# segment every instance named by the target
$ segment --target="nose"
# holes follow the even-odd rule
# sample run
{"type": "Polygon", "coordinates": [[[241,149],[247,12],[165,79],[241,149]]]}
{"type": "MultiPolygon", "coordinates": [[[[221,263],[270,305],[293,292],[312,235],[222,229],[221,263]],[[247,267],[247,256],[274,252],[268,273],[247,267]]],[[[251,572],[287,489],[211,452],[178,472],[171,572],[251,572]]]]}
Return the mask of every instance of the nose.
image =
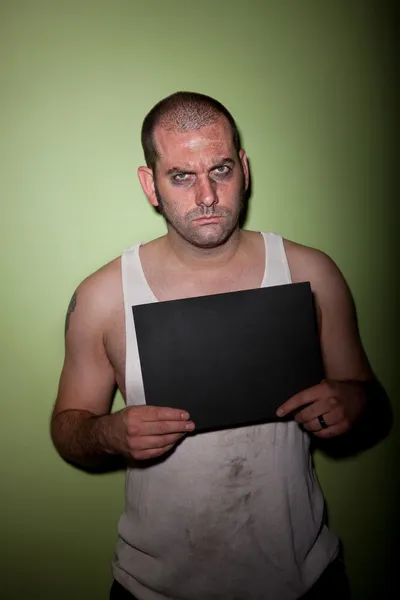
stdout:
{"type": "Polygon", "coordinates": [[[210,207],[218,202],[218,197],[216,191],[216,183],[211,180],[207,176],[203,178],[199,178],[197,183],[196,204],[199,206],[204,205],[202,206],[210,207]]]}

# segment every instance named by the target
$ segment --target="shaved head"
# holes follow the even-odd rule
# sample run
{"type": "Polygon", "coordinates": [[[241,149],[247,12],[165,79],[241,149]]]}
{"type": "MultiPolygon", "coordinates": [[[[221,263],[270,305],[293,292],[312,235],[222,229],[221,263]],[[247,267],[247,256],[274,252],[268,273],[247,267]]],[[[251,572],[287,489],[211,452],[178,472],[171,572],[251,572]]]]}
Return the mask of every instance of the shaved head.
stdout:
{"type": "Polygon", "coordinates": [[[173,130],[177,132],[185,132],[199,129],[202,127],[213,124],[220,117],[220,113],[213,107],[198,100],[189,99],[185,100],[184,98],[178,97],[175,104],[166,113],[162,114],[159,120],[158,125],[169,130],[173,130]]]}
{"type": "Polygon", "coordinates": [[[228,120],[232,131],[232,137],[235,149],[239,152],[240,148],[239,135],[236,124],[232,116],[226,108],[216,100],[206,95],[190,92],[177,92],[162,100],[153,107],[144,120],[142,128],[141,139],[146,163],[154,172],[159,155],[156,145],[154,135],[155,128],[159,127],[179,133],[183,133],[200,129],[206,126],[214,124],[222,115],[228,120]]]}

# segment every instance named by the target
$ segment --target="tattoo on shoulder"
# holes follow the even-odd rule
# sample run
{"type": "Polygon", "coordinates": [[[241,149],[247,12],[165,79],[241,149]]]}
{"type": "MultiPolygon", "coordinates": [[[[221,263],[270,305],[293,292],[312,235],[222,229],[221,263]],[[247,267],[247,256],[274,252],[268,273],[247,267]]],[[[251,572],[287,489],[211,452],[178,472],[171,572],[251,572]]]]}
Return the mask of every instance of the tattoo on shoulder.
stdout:
{"type": "Polygon", "coordinates": [[[69,324],[71,315],[74,311],[76,307],[77,301],[77,293],[75,292],[72,297],[69,304],[67,311],[65,323],[65,335],[66,335],[69,328],[69,324]]]}

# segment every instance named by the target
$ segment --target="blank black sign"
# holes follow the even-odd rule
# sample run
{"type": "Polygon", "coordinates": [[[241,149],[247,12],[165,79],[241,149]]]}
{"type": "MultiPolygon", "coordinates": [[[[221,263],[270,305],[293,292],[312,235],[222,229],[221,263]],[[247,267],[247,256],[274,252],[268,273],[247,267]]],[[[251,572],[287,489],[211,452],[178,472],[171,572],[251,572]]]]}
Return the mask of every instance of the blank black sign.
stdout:
{"type": "Polygon", "coordinates": [[[196,430],[223,428],[244,424],[276,420],[276,409],[294,394],[320,382],[324,376],[313,295],[308,282],[271,287],[134,306],[133,310],[146,402],[150,405],[174,407],[187,410],[196,425],[196,430]]]}

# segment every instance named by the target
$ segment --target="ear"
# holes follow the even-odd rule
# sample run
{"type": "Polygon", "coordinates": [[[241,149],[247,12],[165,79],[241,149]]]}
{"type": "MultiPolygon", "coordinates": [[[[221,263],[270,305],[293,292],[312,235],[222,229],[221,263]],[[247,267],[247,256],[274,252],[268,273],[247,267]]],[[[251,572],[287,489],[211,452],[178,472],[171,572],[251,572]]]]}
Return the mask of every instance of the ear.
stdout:
{"type": "Polygon", "coordinates": [[[158,207],[158,203],[157,198],[155,193],[154,182],[154,178],[153,171],[148,167],[142,166],[138,168],[138,177],[143,190],[148,200],[153,207],[158,207]]]}
{"type": "Polygon", "coordinates": [[[242,165],[243,171],[245,178],[245,188],[247,191],[249,184],[249,169],[246,152],[242,149],[239,152],[239,157],[242,165]]]}

